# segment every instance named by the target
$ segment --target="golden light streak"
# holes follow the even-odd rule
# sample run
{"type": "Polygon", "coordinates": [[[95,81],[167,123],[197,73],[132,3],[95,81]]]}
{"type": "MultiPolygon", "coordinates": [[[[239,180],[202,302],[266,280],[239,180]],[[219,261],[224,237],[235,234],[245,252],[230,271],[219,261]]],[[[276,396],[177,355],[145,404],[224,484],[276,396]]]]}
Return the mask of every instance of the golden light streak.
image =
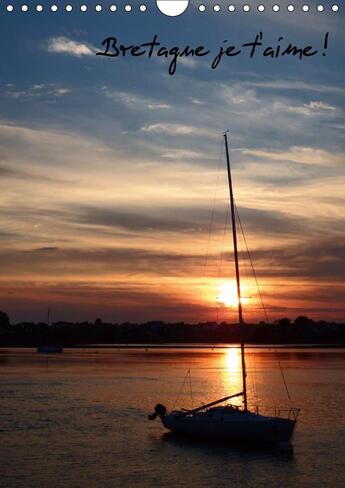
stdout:
{"type": "Polygon", "coordinates": [[[225,368],[228,373],[230,374],[234,374],[238,372],[241,368],[241,358],[240,349],[236,347],[232,347],[227,349],[224,355],[225,368]]]}

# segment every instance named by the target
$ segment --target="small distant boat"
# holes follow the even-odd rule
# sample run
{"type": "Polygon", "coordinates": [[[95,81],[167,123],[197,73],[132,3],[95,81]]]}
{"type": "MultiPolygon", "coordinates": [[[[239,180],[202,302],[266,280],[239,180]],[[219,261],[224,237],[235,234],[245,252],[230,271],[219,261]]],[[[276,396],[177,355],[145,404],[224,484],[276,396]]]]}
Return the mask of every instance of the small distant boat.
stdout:
{"type": "MultiPolygon", "coordinates": [[[[209,440],[240,444],[251,445],[263,444],[273,446],[290,446],[299,412],[299,408],[291,408],[285,411],[274,409],[274,416],[267,416],[260,414],[258,407],[255,412],[248,410],[246,376],[245,347],[242,339],[241,346],[241,363],[243,391],[233,394],[193,409],[185,409],[169,412],[163,404],[157,404],[153,414],[149,415],[149,420],[154,420],[157,416],[161,419],[163,426],[174,433],[209,440]],[[236,397],[243,397],[243,407],[230,404],[220,405],[236,397]]],[[[237,290],[239,324],[244,325],[242,309],[240,287],[240,273],[238,255],[235,210],[228,145],[227,132],[224,136],[226,154],[231,213],[235,270],[237,290]]]]}
{"type": "Polygon", "coordinates": [[[40,353],[62,353],[63,351],[63,347],[58,345],[41,345],[37,347],[37,352],[40,353]]]}
{"type": "MultiPolygon", "coordinates": [[[[40,353],[63,353],[63,346],[56,344],[53,343],[53,340],[46,337],[45,342],[46,340],[46,344],[42,344],[37,347],[37,352],[40,353]]],[[[47,324],[48,328],[50,327],[51,309],[50,305],[49,307],[48,305],[47,312],[47,324]]]]}

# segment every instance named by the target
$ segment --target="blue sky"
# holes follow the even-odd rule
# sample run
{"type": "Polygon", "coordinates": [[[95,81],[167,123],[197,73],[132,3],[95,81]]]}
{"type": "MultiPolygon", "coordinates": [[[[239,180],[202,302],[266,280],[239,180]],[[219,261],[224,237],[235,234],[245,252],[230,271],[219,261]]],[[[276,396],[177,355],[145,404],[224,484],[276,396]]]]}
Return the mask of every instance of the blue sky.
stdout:
{"type": "Polygon", "coordinates": [[[212,320],[217,317],[234,319],[234,314],[217,303],[219,281],[232,278],[231,249],[224,248],[223,237],[227,200],[221,132],[229,128],[237,202],[272,316],[296,316],[303,311],[316,318],[344,319],[343,299],[344,257],[344,111],[343,14],[330,12],[317,13],[314,1],[310,12],[287,12],[282,2],[280,12],[197,13],[193,4],[180,18],[166,18],[151,5],[147,13],[41,13],[1,12],[0,128],[2,189],[1,206],[1,259],[3,271],[0,306],[15,320],[38,320],[45,316],[46,305],[51,304],[57,319],[90,320],[99,315],[108,320],[212,320]],[[209,68],[211,58],[179,60],[175,76],[168,75],[168,62],[155,59],[116,59],[94,56],[104,38],[112,35],[125,44],[149,42],[156,33],[161,42],[170,46],[203,45],[215,52],[225,39],[238,44],[252,40],[260,30],[268,44],[282,36],[289,42],[322,48],[325,32],[329,32],[328,55],[301,60],[239,56],[222,62],[216,71],[209,68]],[[209,239],[211,205],[216,206],[209,239]]]}

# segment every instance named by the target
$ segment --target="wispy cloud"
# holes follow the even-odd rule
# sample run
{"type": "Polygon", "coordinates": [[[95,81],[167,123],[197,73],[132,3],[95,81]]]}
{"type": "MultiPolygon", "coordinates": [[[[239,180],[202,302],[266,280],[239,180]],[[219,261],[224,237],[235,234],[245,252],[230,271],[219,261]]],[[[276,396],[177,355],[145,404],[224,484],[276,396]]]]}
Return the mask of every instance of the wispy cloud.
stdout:
{"type": "Polygon", "coordinates": [[[333,240],[320,239],[318,242],[307,242],[303,244],[286,246],[283,248],[279,248],[260,251],[256,251],[253,253],[255,261],[261,268],[261,274],[268,276],[293,276],[297,278],[301,278],[306,277],[323,279],[332,278],[340,281],[345,272],[345,253],[343,243],[338,243],[333,240]]]}
{"type": "Polygon", "coordinates": [[[140,211],[118,210],[109,208],[90,207],[84,207],[76,211],[77,220],[81,223],[122,229],[131,232],[137,232],[141,233],[146,232],[203,232],[206,228],[205,222],[196,222],[184,217],[181,212],[179,219],[177,214],[173,215],[171,209],[158,216],[148,212],[140,211]]]}
{"type": "Polygon", "coordinates": [[[341,112],[340,108],[321,101],[312,101],[299,106],[291,106],[287,107],[287,110],[294,113],[302,115],[306,117],[310,117],[324,115],[328,116],[330,115],[332,116],[336,114],[341,112]]]}
{"type": "Polygon", "coordinates": [[[9,274],[16,278],[27,275],[33,272],[35,276],[50,277],[52,268],[56,277],[77,275],[81,277],[89,276],[91,281],[95,280],[100,273],[107,275],[126,275],[145,272],[151,275],[181,276],[186,275],[197,265],[201,266],[204,256],[200,254],[193,254],[165,251],[157,251],[140,248],[99,248],[77,249],[72,247],[68,248],[61,248],[54,246],[47,246],[38,248],[19,250],[0,250],[0,258],[4,265],[3,272],[9,274]],[[87,261],[88,266],[84,267],[87,261]]]}
{"type": "Polygon", "coordinates": [[[244,87],[242,84],[235,84],[231,86],[225,84],[221,84],[218,86],[217,95],[218,99],[222,100],[223,104],[228,104],[238,109],[245,107],[251,107],[252,111],[254,106],[260,103],[260,101],[254,89],[244,87]]]}
{"type": "Polygon", "coordinates": [[[192,104],[199,105],[204,105],[205,102],[202,101],[196,98],[190,97],[189,96],[189,100],[192,104]]]}
{"type": "Polygon", "coordinates": [[[35,98],[50,98],[52,97],[57,98],[69,94],[72,90],[68,88],[64,87],[51,83],[46,84],[41,82],[40,84],[36,84],[25,87],[24,88],[15,86],[14,84],[10,84],[5,91],[4,95],[10,98],[21,100],[25,100],[35,98]]]}
{"type": "Polygon", "coordinates": [[[52,53],[68,54],[77,57],[90,56],[94,55],[97,49],[88,43],[76,41],[66,37],[62,36],[58,37],[54,37],[49,40],[47,45],[46,50],[52,53]]]}
{"type": "Polygon", "coordinates": [[[345,155],[341,153],[333,153],[320,149],[312,147],[305,147],[293,146],[286,151],[281,151],[266,149],[268,150],[243,149],[242,154],[253,156],[268,161],[287,161],[300,164],[315,165],[340,165],[345,163],[345,155]]]}
{"type": "Polygon", "coordinates": [[[141,131],[149,133],[160,134],[169,134],[185,136],[188,135],[210,136],[210,132],[203,128],[193,127],[195,126],[189,126],[181,124],[163,123],[155,123],[157,124],[152,124],[141,127],[141,131]]]}
{"type": "Polygon", "coordinates": [[[107,97],[115,102],[121,103],[127,107],[133,109],[138,110],[142,109],[157,110],[161,110],[170,109],[171,105],[163,101],[143,96],[129,92],[121,91],[117,91],[109,88],[103,85],[102,89],[102,93],[107,97]]]}
{"type": "Polygon", "coordinates": [[[194,69],[203,64],[202,62],[190,57],[180,57],[178,63],[185,67],[189,68],[194,69]]]}
{"type": "Polygon", "coordinates": [[[310,91],[322,93],[343,94],[345,93],[345,88],[338,85],[321,84],[309,83],[295,80],[291,79],[292,80],[285,80],[263,81],[244,81],[242,85],[258,88],[272,89],[276,90],[303,91],[310,92],[310,91]]]}
{"type": "Polygon", "coordinates": [[[166,152],[163,152],[161,155],[162,158],[172,159],[185,160],[183,161],[190,159],[200,159],[204,157],[202,153],[195,151],[180,149],[171,149],[166,152]]]}
{"type": "Polygon", "coordinates": [[[150,103],[146,106],[151,110],[167,109],[171,108],[171,105],[162,103],[150,103]]]}

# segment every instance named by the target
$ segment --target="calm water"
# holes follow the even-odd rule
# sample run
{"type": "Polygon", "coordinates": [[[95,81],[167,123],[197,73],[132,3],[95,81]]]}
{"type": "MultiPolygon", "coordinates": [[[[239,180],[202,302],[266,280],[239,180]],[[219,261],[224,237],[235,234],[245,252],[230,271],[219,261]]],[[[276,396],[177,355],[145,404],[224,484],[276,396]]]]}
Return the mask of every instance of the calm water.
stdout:
{"type": "Polygon", "coordinates": [[[258,450],[240,450],[229,447],[203,444],[178,439],[166,434],[159,421],[149,422],[147,416],[158,401],[169,407],[187,407],[240,391],[240,361],[238,348],[210,350],[69,350],[59,355],[38,354],[32,350],[0,350],[0,487],[122,487],[238,487],[345,487],[345,414],[345,349],[284,349],[279,351],[279,358],[284,369],[292,400],[287,400],[274,349],[248,349],[248,359],[250,398],[265,408],[293,405],[302,408],[294,440],[294,455],[258,450]],[[189,368],[191,373],[182,384],[189,368]]]}

